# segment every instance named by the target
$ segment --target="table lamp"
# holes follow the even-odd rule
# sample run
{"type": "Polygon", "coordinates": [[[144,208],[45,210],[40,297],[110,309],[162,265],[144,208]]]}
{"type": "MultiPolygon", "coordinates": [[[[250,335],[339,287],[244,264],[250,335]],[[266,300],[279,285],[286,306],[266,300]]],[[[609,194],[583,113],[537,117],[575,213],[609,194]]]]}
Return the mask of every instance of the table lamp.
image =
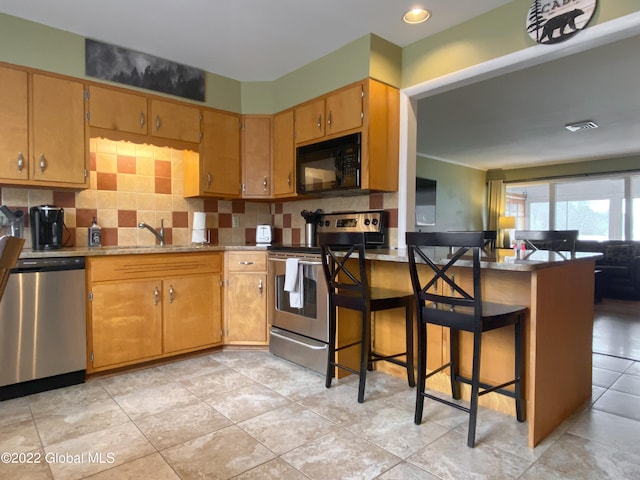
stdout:
{"type": "Polygon", "coordinates": [[[516,217],[512,216],[503,216],[499,218],[498,223],[498,227],[503,233],[503,248],[511,248],[510,234],[510,230],[515,229],[516,225],[516,217]]]}

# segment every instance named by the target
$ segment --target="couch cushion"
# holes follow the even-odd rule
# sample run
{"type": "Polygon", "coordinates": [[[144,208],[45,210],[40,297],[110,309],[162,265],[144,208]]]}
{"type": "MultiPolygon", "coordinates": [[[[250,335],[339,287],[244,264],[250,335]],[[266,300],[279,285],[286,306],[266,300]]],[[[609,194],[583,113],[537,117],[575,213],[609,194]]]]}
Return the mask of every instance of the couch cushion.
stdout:
{"type": "Polygon", "coordinates": [[[631,245],[607,245],[605,249],[604,256],[604,263],[608,265],[621,266],[629,266],[630,263],[633,257],[633,250],[631,245]]]}

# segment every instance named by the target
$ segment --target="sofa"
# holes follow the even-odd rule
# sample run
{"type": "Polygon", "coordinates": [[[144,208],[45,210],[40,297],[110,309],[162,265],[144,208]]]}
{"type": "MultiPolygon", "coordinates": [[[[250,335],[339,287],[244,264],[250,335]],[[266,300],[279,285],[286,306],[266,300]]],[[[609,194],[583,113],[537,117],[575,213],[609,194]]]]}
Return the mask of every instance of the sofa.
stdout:
{"type": "Polygon", "coordinates": [[[598,252],[603,254],[603,258],[596,261],[596,271],[598,271],[596,280],[597,294],[602,297],[640,300],[640,241],[610,240],[606,241],[576,240],[576,252],[598,252]]]}

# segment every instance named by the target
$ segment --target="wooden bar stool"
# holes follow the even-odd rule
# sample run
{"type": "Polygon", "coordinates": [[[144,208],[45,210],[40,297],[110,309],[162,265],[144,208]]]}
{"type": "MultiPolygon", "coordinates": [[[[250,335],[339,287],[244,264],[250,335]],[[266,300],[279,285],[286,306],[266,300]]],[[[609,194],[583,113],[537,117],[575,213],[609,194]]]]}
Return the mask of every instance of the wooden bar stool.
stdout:
{"type": "Polygon", "coordinates": [[[350,372],[359,376],[358,403],[364,402],[364,396],[367,370],[372,370],[372,362],[387,361],[406,368],[409,387],[415,386],[413,363],[413,316],[412,311],[413,295],[391,289],[372,289],[369,285],[366,269],[365,246],[365,237],[363,233],[320,233],[317,238],[321,247],[323,268],[329,291],[329,350],[326,377],[326,387],[330,388],[336,367],[350,372]],[[383,355],[372,350],[371,341],[371,312],[400,308],[405,309],[405,352],[389,355],[383,355]],[[337,311],[339,307],[361,312],[360,339],[351,343],[336,348],[337,311]],[[336,361],[336,352],[345,349],[360,346],[360,361],[358,370],[336,361]],[[405,357],[404,361],[397,357],[405,357]]]}
{"type": "Polygon", "coordinates": [[[470,416],[469,420],[467,446],[474,447],[478,402],[478,397],[491,391],[515,398],[517,421],[524,421],[521,384],[522,378],[524,322],[527,307],[484,302],[481,298],[481,279],[480,252],[484,245],[483,232],[441,233],[406,233],[406,241],[408,249],[410,273],[417,307],[418,329],[418,383],[414,423],[418,424],[422,421],[424,398],[429,398],[467,412],[470,416]],[[482,332],[514,325],[515,356],[514,363],[514,378],[498,385],[490,385],[480,380],[480,361],[482,332]],[[428,323],[450,328],[450,361],[428,373],[426,369],[427,347],[426,331],[428,323]],[[432,395],[425,391],[426,379],[449,367],[453,399],[460,399],[459,382],[471,385],[470,406],[468,407],[432,395]],[[473,358],[471,379],[460,376],[459,359],[459,331],[467,331],[473,333],[473,358]],[[462,286],[451,270],[462,259],[472,262],[473,281],[470,287],[462,286]],[[436,256],[437,247],[446,247],[446,252],[453,247],[454,251],[443,263],[436,256]],[[472,256],[463,258],[470,251],[472,256]],[[513,390],[505,388],[514,385],[513,390]]]}

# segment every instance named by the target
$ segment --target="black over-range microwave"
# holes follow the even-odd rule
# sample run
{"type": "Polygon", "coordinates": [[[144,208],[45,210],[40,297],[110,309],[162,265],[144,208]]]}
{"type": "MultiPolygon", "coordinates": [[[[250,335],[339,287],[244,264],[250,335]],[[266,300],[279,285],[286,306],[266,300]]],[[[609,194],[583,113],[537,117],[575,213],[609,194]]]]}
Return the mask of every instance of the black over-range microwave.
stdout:
{"type": "Polygon", "coordinates": [[[358,190],[361,186],[361,133],[357,133],[297,148],[296,154],[297,178],[297,194],[335,194],[346,193],[350,190],[358,190]]]}

